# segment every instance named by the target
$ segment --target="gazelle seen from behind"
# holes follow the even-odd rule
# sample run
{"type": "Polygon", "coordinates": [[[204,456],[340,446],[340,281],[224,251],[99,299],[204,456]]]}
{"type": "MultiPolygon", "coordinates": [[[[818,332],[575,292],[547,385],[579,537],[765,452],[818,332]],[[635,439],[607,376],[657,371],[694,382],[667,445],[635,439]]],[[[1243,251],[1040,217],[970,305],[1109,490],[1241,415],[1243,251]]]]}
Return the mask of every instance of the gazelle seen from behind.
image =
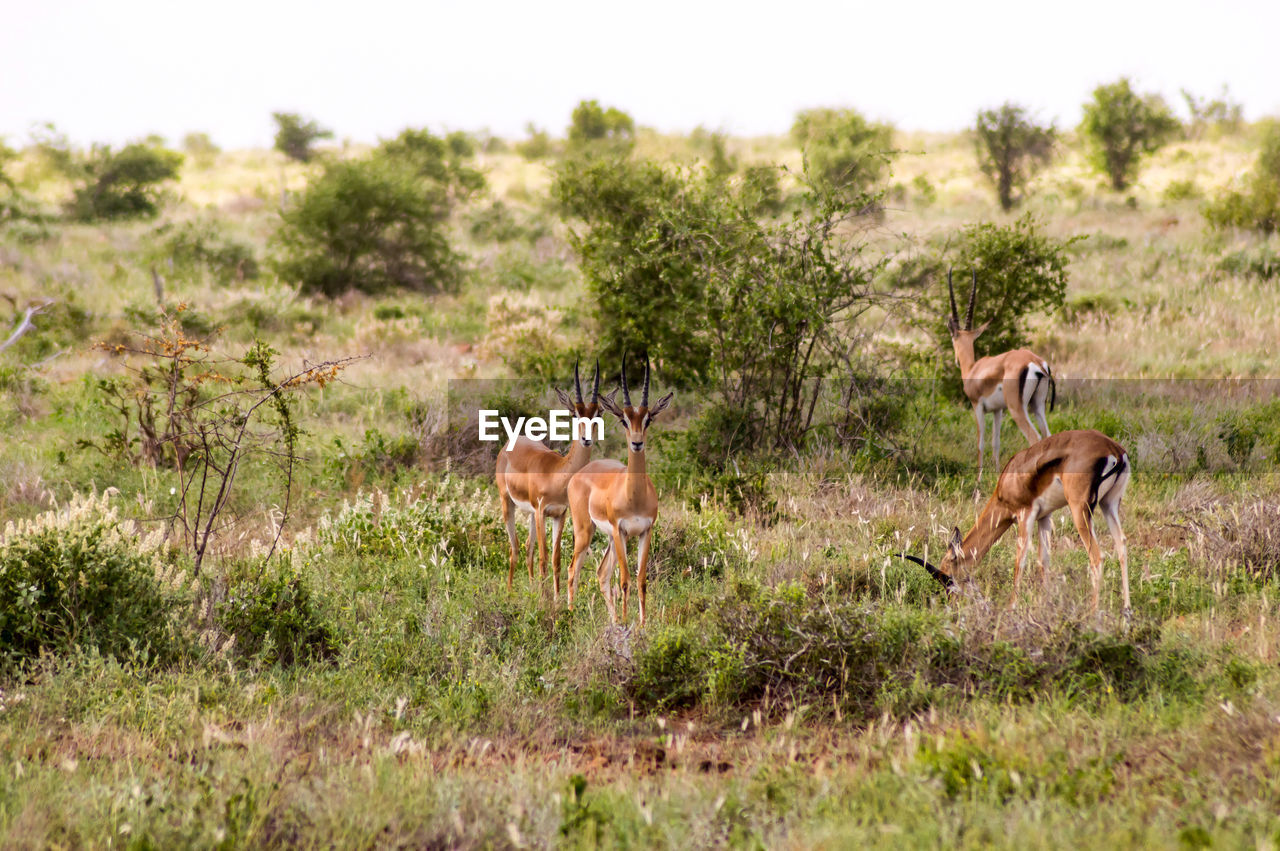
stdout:
{"type": "MultiPolygon", "coordinates": [[[[535,539],[539,548],[540,577],[545,578],[547,571],[546,517],[551,517],[553,535],[552,546],[553,598],[557,600],[560,588],[560,560],[561,538],[568,508],[568,486],[571,477],[589,462],[592,442],[590,427],[578,432],[567,454],[563,455],[527,437],[520,436],[509,451],[504,447],[499,453],[496,463],[495,478],[509,541],[509,570],[507,588],[511,590],[518,556],[518,541],[515,519],[516,510],[529,514],[529,529],[527,563],[530,580],[534,579],[533,563],[535,539]]],[[[577,362],[574,373],[575,400],[558,387],[555,391],[560,400],[578,418],[591,419],[596,417],[604,400],[599,395],[599,364],[597,359],[590,402],[584,401],[577,362]]]]}
{"type": "Polygon", "coordinates": [[[1100,507],[1114,540],[1121,571],[1124,616],[1127,620],[1131,612],[1125,537],[1120,523],[1119,508],[1132,471],[1127,453],[1116,441],[1095,430],[1074,430],[1051,435],[1014,455],[1000,474],[993,493],[970,532],[962,538],[959,529],[955,527],[946,553],[939,568],[916,556],[902,556],[925,567],[940,582],[955,591],[958,582],[971,581],[971,571],[1011,526],[1017,526],[1018,545],[1010,607],[1016,602],[1021,574],[1027,559],[1033,530],[1039,533],[1039,563],[1042,586],[1047,578],[1052,512],[1067,506],[1089,557],[1092,585],[1091,610],[1098,609],[1102,562],[1101,551],[1093,527],[1094,509],[1100,507]]]}
{"type": "Polygon", "coordinates": [[[638,537],[637,574],[640,626],[644,626],[646,618],[646,587],[651,537],[658,511],[656,490],[646,472],[645,443],[647,429],[654,419],[666,409],[674,394],[670,392],[649,408],[650,366],[646,355],[642,399],[639,407],[633,408],[626,379],[626,357],[624,353],[621,383],[624,404],[621,410],[611,398],[600,399],[602,406],[617,418],[627,434],[627,461],[625,465],[611,458],[591,462],[574,475],[569,485],[569,499],[574,531],[574,552],[569,569],[568,606],[572,608],[580,569],[587,554],[594,530],[599,529],[610,541],[596,572],[612,623],[619,623],[619,617],[613,596],[612,572],[616,563],[620,574],[621,596],[621,622],[626,622],[630,579],[626,547],[628,538],[638,537]]]}
{"type": "Polygon", "coordinates": [[[990,321],[973,330],[973,322],[978,276],[974,270],[965,326],[961,328],[952,281],[952,272],[947,270],[951,312],[948,324],[956,359],[960,368],[964,392],[974,410],[978,437],[978,477],[982,475],[984,434],[986,414],[992,413],[992,464],[999,470],[1000,442],[1003,413],[1007,410],[1029,443],[1034,444],[1041,436],[1030,420],[1031,414],[1037,418],[1046,437],[1050,433],[1045,414],[1046,398],[1052,411],[1056,387],[1049,365],[1045,359],[1027,349],[1020,349],[976,359],[974,342],[989,327],[990,321]]]}

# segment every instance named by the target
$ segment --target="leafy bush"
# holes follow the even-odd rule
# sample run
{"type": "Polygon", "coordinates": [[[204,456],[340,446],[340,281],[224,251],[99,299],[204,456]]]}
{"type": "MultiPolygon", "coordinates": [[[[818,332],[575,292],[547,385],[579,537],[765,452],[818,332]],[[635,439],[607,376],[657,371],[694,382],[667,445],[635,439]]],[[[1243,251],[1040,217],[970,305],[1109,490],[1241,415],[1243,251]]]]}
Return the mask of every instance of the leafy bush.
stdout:
{"type": "Polygon", "coordinates": [[[178,649],[178,628],[175,616],[182,610],[184,597],[175,573],[162,559],[162,534],[143,535],[121,518],[107,496],[75,496],[67,506],[26,521],[8,524],[0,541],[0,658],[9,664],[47,652],[64,654],[76,649],[90,649],[123,659],[138,650],[166,656],[178,649]]]}
{"type": "Polygon", "coordinates": [[[251,246],[227,236],[214,220],[194,220],[181,223],[167,223],[155,229],[151,235],[158,243],[155,253],[158,259],[163,259],[180,272],[189,273],[199,270],[205,270],[220,283],[227,284],[237,280],[253,280],[259,275],[259,266],[251,246]]]}
{"type": "Polygon", "coordinates": [[[517,143],[515,147],[520,156],[529,161],[535,161],[547,158],[555,153],[555,145],[547,132],[538,128],[530,122],[526,127],[527,139],[517,143]]]}
{"type": "Polygon", "coordinates": [[[234,641],[234,654],[243,659],[256,659],[268,664],[278,664],[286,667],[311,660],[331,658],[337,650],[334,634],[316,608],[309,585],[294,570],[271,561],[264,561],[242,566],[228,577],[227,597],[215,607],[215,619],[219,628],[234,641]]]}
{"type": "Polygon", "coordinates": [[[603,108],[596,99],[580,101],[573,111],[567,135],[570,150],[579,152],[607,150],[612,153],[623,153],[630,150],[634,140],[634,122],[630,115],[614,107],[603,108]]]}
{"type": "MultiPolygon", "coordinates": [[[[985,222],[969,226],[961,231],[954,256],[950,263],[956,269],[957,299],[962,298],[969,284],[971,272],[976,270],[978,283],[974,320],[975,326],[987,321],[991,323],[980,339],[984,351],[996,353],[1028,345],[1025,319],[1038,312],[1047,313],[1061,309],[1065,298],[1070,245],[1084,237],[1059,240],[1042,233],[1029,213],[1007,227],[985,222]]],[[[930,321],[941,347],[949,352],[951,345],[945,320],[950,314],[945,275],[940,273],[930,321]]]]}
{"type": "Polygon", "coordinates": [[[274,143],[276,149],[291,159],[305,163],[309,162],[315,157],[314,144],[319,140],[332,138],[334,134],[331,130],[322,127],[313,120],[307,119],[296,113],[276,112],[271,115],[277,127],[274,143]]]}
{"type": "Polygon", "coordinates": [[[978,113],[975,129],[975,143],[980,169],[995,186],[999,202],[1003,210],[1009,210],[1021,199],[1014,194],[1021,193],[1036,170],[1047,162],[1051,156],[1057,133],[1052,124],[1046,127],[1035,124],[1024,107],[1007,102],[996,110],[985,110],[978,113]]]}
{"type": "Polygon", "coordinates": [[[1268,235],[1280,229],[1280,121],[1269,121],[1263,125],[1261,148],[1256,162],[1246,181],[1244,189],[1228,189],[1204,206],[1203,214],[1210,226],[1220,229],[1235,227],[1256,230],[1268,235]]]}
{"type": "Polygon", "coordinates": [[[813,183],[824,191],[852,199],[877,185],[886,172],[892,158],[892,126],[871,122],[855,110],[822,108],[804,111],[798,114],[791,129],[792,139],[803,152],[805,159],[805,172],[813,183]]]}
{"type": "Polygon", "coordinates": [[[493,295],[489,301],[487,317],[488,331],[480,346],[481,353],[501,357],[515,377],[533,378],[550,382],[569,373],[574,353],[566,340],[560,311],[546,306],[542,298],[532,295],[504,294],[493,295]]]}
{"type": "Polygon", "coordinates": [[[885,301],[871,282],[884,257],[872,257],[849,231],[866,200],[848,205],[843,196],[805,195],[797,214],[784,223],[760,219],[723,188],[723,181],[703,170],[667,170],[654,162],[613,158],[561,162],[552,191],[564,210],[587,225],[571,239],[580,257],[599,328],[602,361],[617,363],[626,349],[645,351],[661,365],[663,382],[686,387],[718,381],[723,403],[741,410],[755,421],[749,435],[773,447],[796,447],[815,426],[816,393],[828,377],[840,383],[852,365],[848,341],[862,330],[855,324],[868,309],[885,301]]]}
{"type": "Polygon", "coordinates": [[[365,159],[327,164],[324,171],[298,198],[296,205],[281,212],[282,224],[273,241],[278,251],[274,266],[283,279],[299,282],[303,291],[335,297],[351,290],[378,292],[397,287],[422,292],[456,289],[461,278],[461,256],[449,245],[444,222],[453,200],[449,186],[423,176],[421,168],[409,159],[375,154],[365,159]]]}
{"type": "Polygon", "coordinates": [[[1186,129],[1189,138],[1198,139],[1206,135],[1219,136],[1238,132],[1243,124],[1243,104],[1231,99],[1226,85],[1224,84],[1218,97],[1211,99],[1207,97],[1197,97],[1187,90],[1182,88],[1181,93],[1190,115],[1190,121],[1186,129]]]}
{"type": "Polygon", "coordinates": [[[1155,94],[1141,95],[1134,92],[1128,79],[1122,78],[1116,83],[1098,86],[1093,93],[1093,99],[1084,105],[1084,117],[1079,129],[1089,144],[1089,160],[1094,167],[1109,178],[1113,189],[1123,191],[1135,177],[1141,158],[1158,150],[1179,130],[1180,125],[1161,97],[1155,94]]]}
{"type": "Polygon", "coordinates": [[[159,209],[160,185],[177,177],[184,156],[176,152],[143,144],[132,144],[114,152],[108,146],[95,146],[87,158],[77,163],[78,184],[66,212],[73,219],[79,221],[107,220],[156,216],[159,209]]]}
{"type": "Polygon", "coordinates": [[[1169,202],[1175,202],[1197,198],[1202,193],[1193,179],[1180,179],[1171,181],[1161,193],[1162,200],[1169,202]]]}
{"type": "Polygon", "coordinates": [[[1218,270],[1229,274],[1242,276],[1247,275],[1263,280],[1272,280],[1280,277],[1280,255],[1264,244],[1255,251],[1242,250],[1223,256],[1216,266],[1218,270]]]}
{"type": "Polygon", "coordinates": [[[221,150],[211,139],[207,133],[201,132],[190,132],[183,137],[182,146],[183,150],[192,160],[198,168],[207,169],[211,167],[221,150]]]}

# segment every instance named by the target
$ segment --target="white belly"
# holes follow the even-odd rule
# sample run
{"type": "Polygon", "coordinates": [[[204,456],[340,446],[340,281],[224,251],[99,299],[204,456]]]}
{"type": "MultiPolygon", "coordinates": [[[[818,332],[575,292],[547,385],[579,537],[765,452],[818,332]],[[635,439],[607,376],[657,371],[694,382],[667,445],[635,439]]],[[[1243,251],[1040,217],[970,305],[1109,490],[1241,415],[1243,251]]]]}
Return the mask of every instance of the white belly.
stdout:
{"type": "Polygon", "coordinates": [[[625,536],[630,537],[643,534],[651,528],[652,520],[647,517],[634,517],[620,519],[620,526],[622,531],[625,536]]]}
{"type": "Polygon", "coordinates": [[[514,505],[519,511],[526,513],[533,513],[534,509],[531,503],[515,499],[511,499],[514,505]]]}
{"type": "Polygon", "coordinates": [[[1042,517],[1062,508],[1067,504],[1061,478],[1056,476],[1050,486],[1034,502],[1037,516],[1042,517]]]}
{"type": "Polygon", "coordinates": [[[982,398],[981,402],[984,412],[993,412],[999,410],[1003,410],[1007,408],[1004,395],[1003,383],[997,385],[996,389],[987,396],[982,398]]]}

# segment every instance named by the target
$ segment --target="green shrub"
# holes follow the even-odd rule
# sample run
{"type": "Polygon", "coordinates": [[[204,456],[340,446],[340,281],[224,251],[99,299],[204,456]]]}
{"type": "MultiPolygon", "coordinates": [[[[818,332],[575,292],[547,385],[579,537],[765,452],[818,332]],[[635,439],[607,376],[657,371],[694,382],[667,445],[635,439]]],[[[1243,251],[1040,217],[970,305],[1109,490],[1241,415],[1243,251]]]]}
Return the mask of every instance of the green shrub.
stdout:
{"type": "Polygon", "coordinates": [[[1250,276],[1263,280],[1272,280],[1280,277],[1280,255],[1268,246],[1262,245],[1255,251],[1242,250],[1226,255],[1220,259],[1216,266],[1219,271],[1238,276],[1250,276]]]}
{"type": "Polygon", "coordinates": [[[803,111],[797,115],[791,129],[791,137],[804,154],[806,176],[823,191],[839,195],[851,200],[875,187],[886,173],[894,154],[892,147],[892,129],[890,125],[871,122],[855,110],[822,108],[803,111]]]}
{"type": "MultiPolygon", "coordinates": [[[[1026,318],[1036,313],[1051,313],[1061,308],[1065,298],[1070,245],[1084,237],[1058,240],[1043,233],[1028,213],[1007,227],[987,222],[969,226],[961,231],[951,264],[955,269],[957,295],[963,314],[963,299],[968,290],[971,272],[976,270],[978,282],[974,326],[990,321],[990,325],[979,339],[983,352],[1000,352],[1028,345],[1026,318]]],[[[951,348],[951,338],[946,324],[950,311],[945,276],[939,273],[929,320],[940,346],[948,352],[951,348]]]]}
{"type": "Polygon", "coordinates": [[[636,655],[634,675],[627,680],[627,695],[637,703],[657,711],[667,711],[694,706],[705,693],[707,673],[705,667],[706,651],[702,637],[695,631],[669,626],[658,630],[645,641],[636,655]]]}
{"type": "Polygon", "coordinates": [[[227,636],[234,639],[233,652],[238,657],[286,667],[312,660],[329,658],[336,654],[336,641],[333,633],[316,608],[309,585],[291,568],[268,560],[243,565],[233,569],[228,578],[226,598],[216,606],[214,614],[217,625],[227,636]]]}
{"type": "Polygon", "coordinates": [[[109,146],[95,146],[89,156],[77,164],[78,183],[67,209],[68,217],[78,221],[87,221],[153,217],[159,212],[160,185],[177,177],[184,157],[179,153],[161,148],[135,143],[113,152],[109,146]]]}
{"type": "Polygon", "coordinates": [[[1172,180],[1161,193],[1162,199],[1167,202],[1175,202],[1193,199],[1200,197],[1201,192],[1194,180],[1189,179],[1172,180]]]}
{"type": "Polygon", "coordinates": [[[314,144],[319,140],[332,138],[334,134],[331,130],[322,127],[314,121],[295,113],[275,112],[271,116],[276,125],[275,148],[291,159],[305,163],[309,162],[315,157],[314,144]]]}
{"type": "Polygon", "coordinates": [[[251,280],[258,277],[259,267],[251,246],[227,236],[214,220],[196,220],[180,223],[165,223],[152,232],[151,237],[157,241],[156,256],[168,262],[178,271],[189,273],[199,269],[205,270],[219,282],[225,284],[238,280],[251,280]]]}
{"type": "Polygon", "coordinates": [[[555,153],[555,145],[547,132],[538,128],[530,122],[526,127],[527,138],[515,145],[516,150],[525,160],[535,161],[547,158],[555,153]]]}
{"type": "Polygon", "coordinates": [[[211,139],[207,133],[201,132],[190,132],[183,137],[182,146],[183,150],[192,160],[198,168],[207,169],[212,166],[221,150],[211,139]]]}
{"type": "Polygon", "coordinates": [[[634,142],[634,122],[630,115],[614,107],[603,108],[597,100],[583,100],[572,111],[571,123],[566,133],[570,152],[605,151],[615,154],[629,152],[634,142]]]}
{"type": "Polygon", "coordinates": [[[1210,226],[1219,229],[1236,228],[1253,229],[1269,235],[1280,229],[1280,121],[1270,121],[1263,124],[1261,150],[1243,188],[1226,190],[1204,206],[1202,213],[1210,226]]]}
{"type": "Polygon", "coordinates": [[[1006,101],[998,110],[979,111],[974,131],[974,141],[980,169],[996,188],[997,197],[1002,209],[1008,211],[1020,200],[1019,196],[1034,173],[1050,159],[1057,134],[1052,124],[1046,127],[1036,124],[1024,107],[1006,101]]]}
{"type": "Polygon", "coordinates": [[[1126,77],[1112,84],[1098,86],[1093,93],[1093,99],[1084,105],[1084,117],[1079,130],[1088,143],[1090,164],[1109,178],[1112,188],[1117,191],[1124,191],[1135,177],[1141,159],[1162,147],[1181,127],[1161,97],[1155,94],[1141,95],[1135,92],[1126,77]]]}
{"type": "Polygon", "coordinates": [[[184,597],[175,571],[162,560],[162,535],[143,536],[123,520],[106,495],[73,498],[68,505],[27,521],[7,525],[0,546],[0,656],[7,664],[33,658],[44,652],[62,655],[82,648],[123,659],[138,651],[166,657],[177,651],[179,635],[177,616],[184,608],[184,597]]]}
{"type": "Polygon", "coordinates": [[[283,279],[299,283],[304,292],[336,296],[352,290],[377,293],[394,287],[423,292],[456,290],[462,276],[461,257],[449,244],[445,223],[452,202],[449,187],[423,176],[418,166],[407,159],[375,155],[364,159],[326,164],[324,173],[307,187],[295,204],[281,213],[282,225],[273,240],[277,250],[275,268],[283,279]]]}

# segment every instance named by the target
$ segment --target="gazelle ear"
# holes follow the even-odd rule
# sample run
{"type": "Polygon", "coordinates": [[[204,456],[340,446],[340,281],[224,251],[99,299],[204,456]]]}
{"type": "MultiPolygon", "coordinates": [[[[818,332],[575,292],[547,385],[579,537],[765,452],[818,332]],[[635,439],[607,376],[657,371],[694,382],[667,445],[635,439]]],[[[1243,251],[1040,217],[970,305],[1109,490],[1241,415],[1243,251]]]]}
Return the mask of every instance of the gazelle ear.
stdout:
{"type": "Polygon", "coordinates": [[[616,387],[614,390],[607,394],[599,397],[598,401],[600,406],[605,410],[619,419],[623,419],[624,415],[622,411],[615,401],[614,397],[618,391],[616,387]]]}
{"type": "Polygon", "coordinates": [[[674,391],[667,394],[663,397],[648,411],[648,416],[651,421],[667,408],[674,396],[674,391]]]}
{"type": "Polygon", "coordinates": [[[951,538],[949,542],[949,549],[958,556],[962,553],[962,549],[963,539],[960,531],[958,527],[953,527],[951,538]]]}
{"type": "Polygon", "coordinates": [[[567,392],[558,387],[553,389],[556,396],[565,407],[567,409],[571,411],[576,410],[574,402],[567,392]]]}
{"type": "Polygon", "coordinates": [[[986,321],[976,329],[973,330],[972,333],[975,338],[983,333],[991,324],[991,320],[986,321]]]}

